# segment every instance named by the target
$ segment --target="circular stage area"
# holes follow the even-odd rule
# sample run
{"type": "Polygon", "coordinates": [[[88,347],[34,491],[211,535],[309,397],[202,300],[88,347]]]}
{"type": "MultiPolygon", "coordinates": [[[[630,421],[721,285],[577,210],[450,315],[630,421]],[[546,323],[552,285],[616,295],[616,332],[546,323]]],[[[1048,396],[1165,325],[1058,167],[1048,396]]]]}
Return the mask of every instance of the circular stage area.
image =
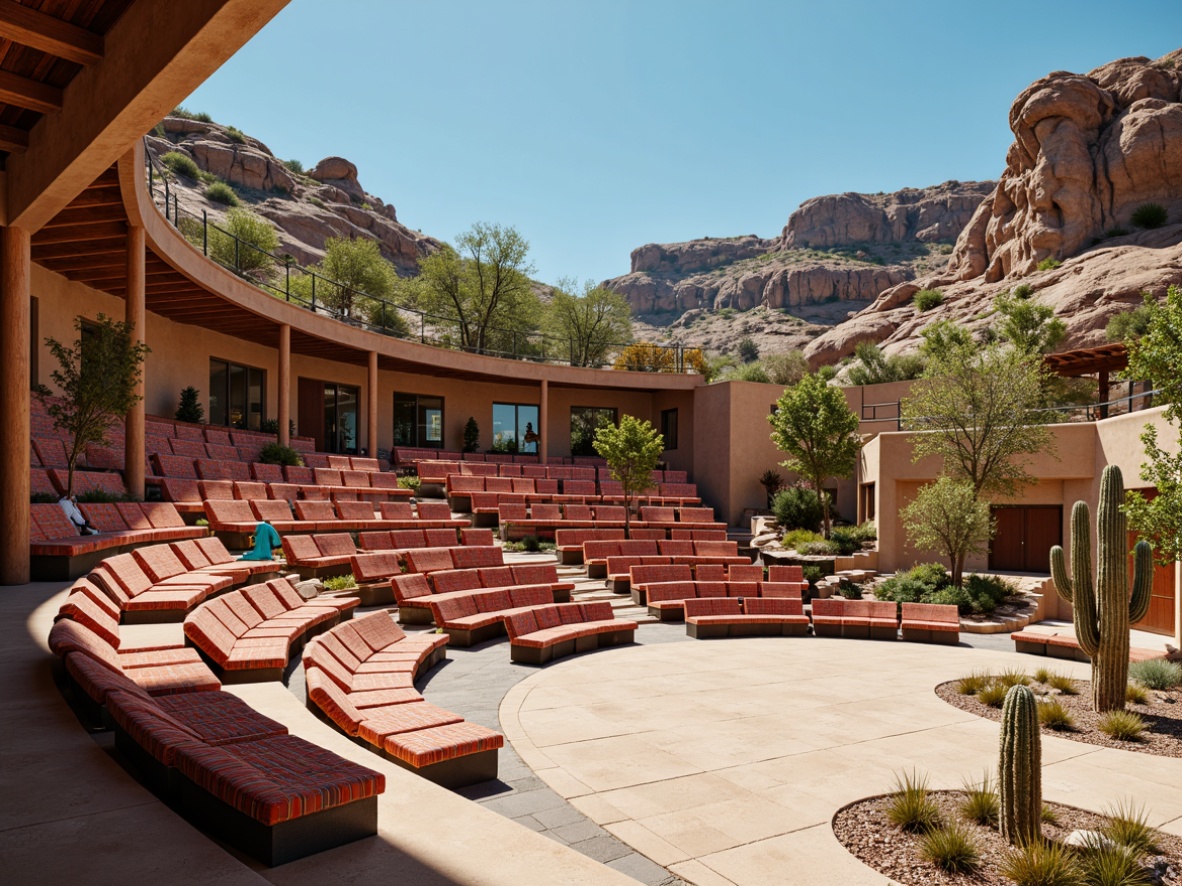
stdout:
{"type": "MultiPolygon", "coordinates": [[[[928,774],[931,788],[955,788],[996,768],[998,725],[945,704],[933,691],[937,684],[976,670],[1039,666],[1040,658],[971,648],[811,637],[738,639],[664,644],[596,652],[549,667],[514,686],[501,703],[500,717],[504,732],[524,761],[550,786],[596,823],[681,878],[696,884],[881,884],[884,878],[850,856],[831,833],[831,816],[847,803],[892,789],[895,773],[914,769],[928,774]]],[[[1182,762],[1043,737],[1044,798],[1093,810],[1130,799],[1145,807],[1151,823],[1170,833],[1182,834],[1182,762]]],[[[1087,665],[1055,661],[1057,669],[1087,678],[1087,665]]]]}

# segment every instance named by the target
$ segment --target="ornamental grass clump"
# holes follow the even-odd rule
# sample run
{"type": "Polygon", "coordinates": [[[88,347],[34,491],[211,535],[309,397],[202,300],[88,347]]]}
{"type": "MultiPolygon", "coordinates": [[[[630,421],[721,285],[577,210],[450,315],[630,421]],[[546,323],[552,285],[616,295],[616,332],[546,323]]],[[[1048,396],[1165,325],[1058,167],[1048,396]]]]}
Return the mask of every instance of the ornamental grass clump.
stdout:
{"type": "Polygon", "coordinates": [[[996,682],[991,682],[990,684],[977,691],[976,696],[979,701],[989,707],[1001,707],[1007,692],[1007,688],[996,682]]]}
{"type": "Polygon", "coordinates": [[[1023,685],[1014,685],[1006,694],[1002,712],[1002,723],[998,775],[1000,810],[999,829],[1002,836],[1015,845],[1027,844],[1040,838],[1041,810],[1041,734],[1039,729],[1037,709],[1038,703],[1030,689],[1023,685]]]}
{"type": "Polygon", "coordinates": [[[965,783],[963,788],[964,798],[960,805],[960,812],[965,818],[982,826],[993,828],[998,826],[1000,811],[999,797],[992,777],[987,773],[980,784],[965,783]]]}
{"type": "Polygon", "coordinates": [[[976,694],[986,687],[993,681],[989,671],[975,671],[961,678],[957,682],[957,690],[960,695],[972,695],[976,694]]]}
{"type": "Polygon", "coordinates": [[[1159,845],[1161,834],[1149,824],[1144,809],[1131,803],[1122,802],[1113,806],[1106,807],[1103,811],[1108,820],[1100,831],[1111,840],[1140,854],[1154,853],[1160,851],[1159,845]]]}
{"type": "Polygon", "coordinates": [[[1031,678],[1023,671],[1019,669],[1006,669],[999,674],[994,680],[1007,691],[1014,686],[1018,685],[1027,686],[1031,684],[1031,678]]]}
{"type": "Polygon", "coordinates": [[[1075,633],[1081,650],[1091,658],[1092,708],[1098,713],[1123,711],[1128,677],[1130,640],[1129,625],[1140,621],[1148,612],[1152,582],[1152,549],[1146,541],[1138,541],[1134,549],[1134,571],[1131,589],[1128,581],[1127,520],[1122,507],[1125,498],[1121,469],[1113,464],[1103,469],[1097,523],[1098,549],[1098,571],[1093,591],[1090,522],[1090,511],[1086,502],[1076,501],[1072,513],[1071,531],[1072,575],[1068,575],[1063,547],[1055,545],[1049,555],[1055,589],[1065,601],[1072,604],[1075,633]]]}
{"type": "Polygon", "coordinates": [[[1068,731],[1074,727],[1074,718],[1062,703],[1053,699],[1039,703],[1038,708],[1038,717],[1040,724],[1056,731],[1068,731]]]}
{"type": "Polygon", "coordinates": [[[1126,702],[1130,704],[1145,705],[1150,704],[1150,697],[1147,688],[1135,682],[1131,681],[1126,688],[1126,702]]]}
{"type": "Polygon", "coordinates": [[[1068,675],[1060,674],[1051,674],[1047,680],[1043,681],[1049,688],[1057,690],[1064,695],[1078,695],[1078,689],[1075,684],[1075,680],[1068,675]]]}
{"type": "Polygon", "coordinates": [[[961,823],[953,823],[947,826],[934,829],[924,834],[920,842],[920,853],[927,860],[948,873],[959,874],[972,872],[979,866],[981,859],[980,852],[969,829],[961,823]]]}
{"type": "Polygon", "coordinates": [[[1147,727],[1143,718],[1138,713],[1121,710],[1106,712],[1097,723],[1097,728],[1110,737],[1122,741],[1139,741],[1147,727]]]}
{"type": "Polygon", "coordinates": [[[937,805],[930,795],[927,784],[927,779],[912,772],[896,776],[896,790],[891,794],[887,811],[888,820],[897,827],[912,833],[924,834],[940,827],[943,822],[937,805]]]}
{"type": "Polygon", "coordinates": [[[1151,689],[1161,691],[1168,690],[1182,683],[1182,665],[1163,659],[1153,659],[1132,663],[1129,667],[1129,678],[1151,689]]]}
{"type": "Polygon", "coordinates": [[[1069,849],[1058,843],[1037,840],[1015,848],[1007,853],[999,865],[999,872],[1018,886],[1081,886],[1083,873],[1075,854],[1069,849]]]}

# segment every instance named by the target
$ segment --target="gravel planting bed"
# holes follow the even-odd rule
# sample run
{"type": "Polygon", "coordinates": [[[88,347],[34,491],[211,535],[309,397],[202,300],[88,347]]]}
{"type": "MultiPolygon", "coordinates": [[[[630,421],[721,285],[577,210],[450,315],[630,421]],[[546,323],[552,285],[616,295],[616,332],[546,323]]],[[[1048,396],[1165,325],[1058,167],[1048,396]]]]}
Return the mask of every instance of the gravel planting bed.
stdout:
{"type": "MultiPolygon", "coordinates": [[[[925,859],[920,852],[921,837],[904,831],[889,822],[887,815],[889,797],[881,796],[858,801],[838,811],[833,818],[833,833],[848,851],[869,867],[901,884],[984,886],[1012,884],[998,869],[998,864],[1011,849],[996,829],[967,821],[960,815],[959,806],[964,797],[962,791],[931,791],[930,796],[936,803],[945,822],[961,821],[968,827],[981,857],[981,864],[973,873],[949,874],[925,859]]],[[[1042,832],[1045,838],[1060,841],[1076,830],[1097,831],[1107,819],[1102,815],[1059,804],[1045,803],[1045,807],[1054,814],[1055,822],[1043,821],[1042,832]]],[[[1171,886],[1180,882],[1179,874],[1182,870],[1182,837],[1161,834],[1157,844],[1161,854],[1147,856],[1143,863],[1152,870],[1147,882],[1171,886]]]]}
{"type": "MultiPolygon", "coordinates": [[[[1147,690],[1150,704],[1127,704],[1126,710],[1142,716],[1147,728],[1136,741],[1122,741],[1107,735],[1097,727],[1100,716],[1091,710],[1091,683],[1085,680],[1072,680],[1078,694],[1059,693],[1038,682],[1031,682],[1030,687],[1036,696],[1053,697],[1067,709],[1074,721],[1073,729],[1053,730],[1044,725],[1040,728],[1044,735],[1052,735],[1095,745],[1169,757],[1182,757],[1182,692],[1177,688],[1165,691],[1147,690]]],[[[957,680],[937,685],[935,691],[940,698],[961,710],[1000,722],[1002,708],[985,705],[974,695],[960,694],[957,680]]]]}

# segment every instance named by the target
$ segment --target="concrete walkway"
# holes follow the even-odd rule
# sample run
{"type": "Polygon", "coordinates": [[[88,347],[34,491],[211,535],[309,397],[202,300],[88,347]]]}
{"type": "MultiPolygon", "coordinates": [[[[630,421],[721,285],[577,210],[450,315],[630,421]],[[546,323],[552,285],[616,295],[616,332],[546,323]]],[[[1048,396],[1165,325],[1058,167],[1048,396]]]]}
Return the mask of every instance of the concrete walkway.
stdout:
{"type": "MultiPolygon", "coordinates": [[[[839,808],[857,799],[891,790],[896,773],[914,768],[929,775],[933,788],[954,788],[996,766],[998,725],[945,704],[933,692],[934,685],[979,668],[1035,667],[1046,660],[1002,650],[807,637],[704,641],[603,651],[536,674],[510,689],[501,707],[501,725],[521,757],[539,777],[600,826],[683,879],[699,886],[788,882],[796,884],[883,883],[885,879],[851,857],[833,836],[829,821],[839,808]]],[[[1154,825],[1182,834],[1182,761],[1046,737],[1043,741],[1045,798],[1097,810],[1129,798],[1145,806],[1154,825]]],[[[1054,660],[1050,667],[1087,677],[1088,665],[1054,660]]]]}

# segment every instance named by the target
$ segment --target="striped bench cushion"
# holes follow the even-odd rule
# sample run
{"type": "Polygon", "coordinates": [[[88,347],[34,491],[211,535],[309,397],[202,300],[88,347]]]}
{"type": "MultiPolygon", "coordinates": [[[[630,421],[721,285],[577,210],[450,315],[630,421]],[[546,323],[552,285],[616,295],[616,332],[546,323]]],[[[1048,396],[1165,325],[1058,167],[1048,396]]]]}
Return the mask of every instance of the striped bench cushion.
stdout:
{"type": "Polygon", "coordinates": [[[443,726],[389,736],[384,743],[384,749],[393,756],[415,768],[419,768],[468,754],[498,749],[504,746],[504,735],[467,721],[443,726]]]}

